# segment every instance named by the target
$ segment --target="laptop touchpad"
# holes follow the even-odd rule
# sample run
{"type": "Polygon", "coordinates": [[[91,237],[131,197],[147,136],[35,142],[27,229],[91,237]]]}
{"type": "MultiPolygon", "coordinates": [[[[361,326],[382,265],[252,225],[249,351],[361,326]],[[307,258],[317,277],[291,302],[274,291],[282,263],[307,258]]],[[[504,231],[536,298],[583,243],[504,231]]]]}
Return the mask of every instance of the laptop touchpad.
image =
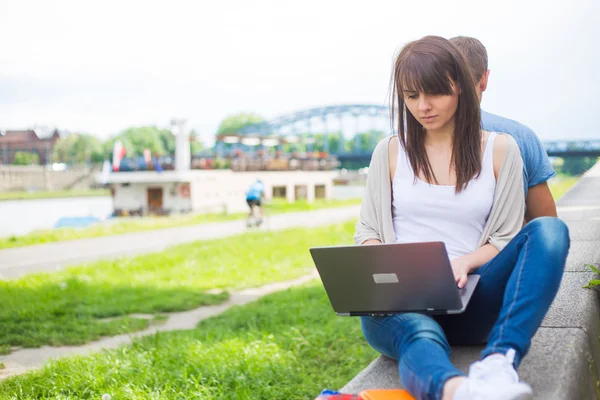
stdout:
{"type": "Polygon", "coordinates": [[[398,276],[394,273],[375,273],[377,274],[373,274],[373,278],[376,284],[393,283],[399,283],[398,276]]]}

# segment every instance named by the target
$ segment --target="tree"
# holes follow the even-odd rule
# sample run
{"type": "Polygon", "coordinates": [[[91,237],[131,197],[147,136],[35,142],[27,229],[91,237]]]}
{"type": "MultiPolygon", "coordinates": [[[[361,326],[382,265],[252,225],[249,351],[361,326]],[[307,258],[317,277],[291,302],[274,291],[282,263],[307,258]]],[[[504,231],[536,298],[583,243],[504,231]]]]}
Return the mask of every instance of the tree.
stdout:
{"type": "Polygon", "coordinates": [[[596,163],[598,159],[593,157],[564,157],[562,166],[560,168],[560,172],[566,175],[575,176],[581,175],[589,169],[596,163]]]}
{"type": "Polygon", "coordinates": [[[22,165],[39,164],[40,160],[38,153],[34,152],[27,152],[19,151],[14,154],[13,164],[16,165],[22,165]]]}
{"type": "Polygon", "coordinates": [[[199,153],[203,150],[205,149],[205,144],[200,135],[196,131],[192,130],[191,132],[190,130],[190,147],[192,155],[199,153]]]}
{"type": "Polygon", "coordinates": [[[105,142],[104,149],[107,157],[111,156],[115,141],[119,140],[125,148],[127,157],[142,156],[145,149],[149,149],[152,155],[164,155],[174,153],[175,145],[175,139],[169,130],[161,130],[154,126],[146,126],[144,127],[134,127],[126,129],[114,137],[105,142]]]}
{"type": "MultiPolygon", "coordinates": [[[[579,157],[563,157],[563,163],[561,167],[561,173],[568,175],[575,176],[581,175],[593,166],[599,158],[593,157],[589,157],[581,156],[579,157]]],[[[567,147],[568,150],[576,151],[585,149],[583,146],[577,143],[570,143],[567,147]]]]}
{"type": "Polygon", "coordinates": [[[334,154],[343,153],[342,144],[342,132],[331,132],[327,134],[315,134],[314,137],[315,141],[313,146],[315,150],[320,151],[325,151],[325,136],[327,136],[327,141],[328,153],[334,154]]]}
{"type": "Polygon", "coordinates": [[[159,129],[159,136],[164,148],[165,155],[174,155],[176,146],[175,142],[175,136],[171,130],[165,129],[159,129]]]}
{"type": "Polygon", "coordinates": [[[384,133],[380,131],[371,130],[373,131],[361,132],[357,133],[354,137],[345,143],[350,145],[346,149],[353,152],[366,153],[371,153],[380,139],[383,138],[384,133]]]}
{"type": "Polygon", "coordinates": [[[219,126],[217,134],[226,133],[234,133],[238,132],[245,127],[254,124],[264,122],[264,118],[256,114],[252,113],[238,113],[227,117],[223,120],[219,126]]]}
{"type": "Polygon", "coordinates": [[[53,148],[52,158],[54,162],[58,162],[70,164],[85,163],[101,163],[104,158],[104,152],[102,144],[98,138],[89,134],[72,134],[57,141],[53,148]]]}

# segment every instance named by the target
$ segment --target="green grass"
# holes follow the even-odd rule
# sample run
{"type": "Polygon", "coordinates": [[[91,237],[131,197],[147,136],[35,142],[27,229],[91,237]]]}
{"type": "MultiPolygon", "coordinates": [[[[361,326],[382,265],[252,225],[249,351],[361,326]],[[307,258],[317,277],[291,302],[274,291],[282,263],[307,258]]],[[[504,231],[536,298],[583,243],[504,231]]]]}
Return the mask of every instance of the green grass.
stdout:
{"type": "MultiPolygon", "coordinates": [[[[84,229],[66,228],[36,231],[22,236],[12,236],[0,239],[0,249],[17,247],[62,241],[105,236],[134,232],[214,222],[219,222],[246,218],[247,213],[222,214],[195,214],[160,217],[129,218],[119,221],[94,225],[84,229]]],[[[265,206],[265,214],[270,215],[291,212],[309,211],[313,210],[354,205],[360,204],[361,199],[349,199],[347,200],[316,200],[312,205],[303,200],[290,204],[284,201],[274,201],[265,206]]]]}
{"type": "Polygon", "coordinates": [[[49,191],[19,192],[4,192],[0,193],[0,201],[7,200],[30,200],[37,199],[58,198],[87,197],[110,196],[110,191],[106,189],[83,189],[79,190],[49,191]]]}
{"type": "Polygon", "coordinates": [[[549,187],[552,194],[555,200],[557,200],[565,194],[581,177],[566,176],[562,175],[559,175],[549,181],[549,187]]]}
{"type": "Polygon", "coordinates": [[[358,319],[338,317],[334,314],[320,283],[313,283],[267,296],[252,304],[233,308],[221,315],[201,322],[197,329],[153,335],[137,341],[132,345],[88,356],[63,359],[51,363],[41,370],[0,381],[0,399],[98,399],[105,393],[111,394],[113,399],[312,399],[324,388],[340,388],[378,355],[364,341],[358,319]]]}
{"type": "Polygon", "coordinates": [[[275,200],[265,204],[265,212],[267,215],[284,213],[289,212],[296,212],[311,211],[321,209],[349,206],[356,205],[360,205],[362,198],[350,198],[352,199],[328,200],[319,199],[311,203],[309,203],[303,200],[290,203],[284,200],[275,200]]]}
{"type": "MultiPolygon", "coordinates": [[[[589,288],[600,287],[600,279],[591,279],[588,284],[583,287],[585,288],[589,288]]],[[[593,272],[597,275],[600,276],[600,271],[598,268],[591,264],[586,264],[587,267],[593,272]]]]}
{"type": "Polygon", "coordinates": [[[166,322],[168,320],[169,316],[165,314],[155,314],[152,320],[152,323],[158,323],[158,324],[166,322]]]}
{"type": "Polygon", "coordinates": [[[315,245],[352,244],[354,221],[343,224],[310,229],[293,229],[276,232],[252,232],[223,239],[196,242],[171,248],[163,252],[113,260],[105,260],[71,268],[57,273],[28,275],[18,280],[0,282],[0,345],[34,347],[46,344],[54,345],[79,344],[104,336],[142,329],[150,324],[148,320],[126,317],[135,313],[152,314],[192,309],[202,305],[219,303],[228,298],[228,293],[208,294],[208,289],[236,289],[260,286],[270,282],[289,280],[303,275],[314,269],[308,248],[315,245]],[[100,320],[108,317],[122,317],[108,322],[100,320]]]}

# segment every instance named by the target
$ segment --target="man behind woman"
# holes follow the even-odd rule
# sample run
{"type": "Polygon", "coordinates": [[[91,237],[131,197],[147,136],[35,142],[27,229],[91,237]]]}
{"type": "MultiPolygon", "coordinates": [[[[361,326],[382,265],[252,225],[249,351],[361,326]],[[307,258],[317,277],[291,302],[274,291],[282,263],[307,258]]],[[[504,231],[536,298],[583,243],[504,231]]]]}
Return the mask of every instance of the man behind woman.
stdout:
{"type": "MultiPolygon", "coordinates": [[[[415,313],[400,314],[392,317],[360,317],[365,338],[374,349],[399,361],[399,374],[404,387],[418,399],[503,399],[523,399],[531,394],[531,387],[519,381],[516,369],[529,349],[531,342],[558,290],[569,246],[568,231],[564,222],[552,217],[534,218],[543,215],[556,215],[553,200],[545,198],[544,183],[552,174],[545,172],[531,174],[531,159],[526,158],[525,169],[528,179],[524,183],[524,166],[522,156],[531,157],[528,146],[519,148],[517,141],[531,142],[526,130],[516,141],[511,135],[481,129],[480,98],[487,82],[488,72],[474,77],[463,54],[449,41],[439,37],[429,36],[405,45],[395,60],[392,113],[397,121],[398,135],[383,139],[374,150],[367,182],[367,189],[356,228],[355,243],[363,244],[441,241],[445,243],[458,286],[464,286],[468,274],[480,274],[480,281],[466,311],[459,315],[431,316],[415,313]],[[472,364],[467,377],[450,363],[450,344],[479,344],[486,343],[481,361],[472,364]],[[532,207],[525,212],[525,189],[541,185],[527,193],[545,201],[543,207],[532,207]],[[532,221],[523,227],[524,216],[532,221]]],[[[484,129],[497,122],[484,117],[484,129]]]]}

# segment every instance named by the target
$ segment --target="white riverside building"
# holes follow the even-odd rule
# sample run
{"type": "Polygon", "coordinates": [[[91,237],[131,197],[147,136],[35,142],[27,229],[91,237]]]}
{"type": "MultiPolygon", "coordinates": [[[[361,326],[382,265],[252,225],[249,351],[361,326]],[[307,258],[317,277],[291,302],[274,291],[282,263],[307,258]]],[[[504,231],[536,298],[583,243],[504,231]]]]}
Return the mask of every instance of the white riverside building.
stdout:
{"type": "Polygon", "coordinates": [[[333,180],[338,174],[335,169],[326,168],[327,160],[287,160],[281,159],[271,160],[270,165],[275,165],[277,170],[252,170],[252,168],[235,168],[241,164],[233,159],[234,169],[190,169],[190,152],[189,137],[181,127],[176,138],[176,151],[175,170],[98,173],[95,181],[108,185],[111,189],[115,215],[138,215],[184,213],[208,213],[223,212],[230,213],[246,211],[248,207],[245,198],[246,191],[255,180],[261,179],[265,187],[265,200],[269,201],[275,197],[284,197],[290,204],[301,198],[311,203],[317,198],[332,199],[333,180]],[[287,169],[289,165],[295,165],[294,171],[287,169]]]}

